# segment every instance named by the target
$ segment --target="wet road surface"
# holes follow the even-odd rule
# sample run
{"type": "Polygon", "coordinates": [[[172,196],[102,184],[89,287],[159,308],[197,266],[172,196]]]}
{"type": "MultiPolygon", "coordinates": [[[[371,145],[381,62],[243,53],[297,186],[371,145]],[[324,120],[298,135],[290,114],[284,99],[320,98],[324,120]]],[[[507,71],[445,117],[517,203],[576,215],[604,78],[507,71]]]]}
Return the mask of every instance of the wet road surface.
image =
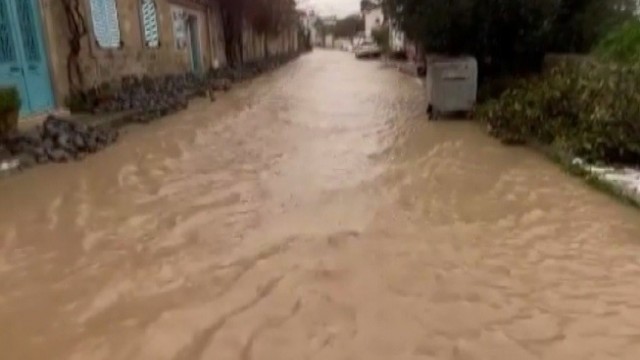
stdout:
{"type": "Polygon", "coordinates": [[[502,147],[475,124],[466,122],[426,122],[419,83],[376,62],[358,62],[346,53],[317,51],[250,83],[241,85],[215,103],[198,102],[185,112],[130,131],[119,144],[80,163],[38,168],[0,181],[0,359],[69,359],[73,360],[160,359],[268,360],[551,359],[640,359],[640,214],[593,190],[528,149],[502,147]]]}

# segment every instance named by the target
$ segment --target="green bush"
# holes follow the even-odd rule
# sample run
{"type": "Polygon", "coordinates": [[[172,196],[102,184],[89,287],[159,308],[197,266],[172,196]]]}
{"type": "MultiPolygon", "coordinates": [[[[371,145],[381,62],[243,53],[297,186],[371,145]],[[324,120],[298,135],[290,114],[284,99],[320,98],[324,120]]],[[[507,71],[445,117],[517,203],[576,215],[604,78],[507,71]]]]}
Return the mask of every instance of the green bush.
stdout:
{"type": "Polygon", "coordinates": [[[390,48],[390,36],[388,28],[384,26],[382,26],[372,31],[372,36],[374,40],[382,50],[384,52],[388,52],[390,48]]]}
{"type": "Polygon", "coordinates": [[[0,88],[0,113],[6,113],[19,110],[21,105],[20,98],[18,92],[15,88],[0,88]]]}
{"type": "Polygon", "coordinates": [[[597,46],[595,50],[596,55],[606,60],[611,60],[626,63],[637,63],[640,59],[640,21],[635,19],[625,23],[607,35],[597,46]]]}
{"type": "Polygon", "coordinates": [[[18,92],[15,88],[0,88],[0,138],[3,138],[14,131],[17,126],[18,111],[19,111],[21,104],[18,92]]]}
{"type": "Polygon", "coordinates": [[[618,25],[636,16],[637,0],[631,0],[433,0],[383,0],[385,7],[390,16],[409,38],[423,45],[427,53],[464,54],[475,56],[479,62],[481,83],[496,77],[528,74],[539,71],[543,56],[547,53],[584,53],[590,51],[602,37],[618,25]]]}
{"type": "Polygon", "coordinates": [[[531,140],[545,144],[552,144],[558,146],[573,156],[578,156],[590,161],[615,163],[640,164],[640,66],[626,66],[586,62],[579,65],[561,65],[544,75],[521,83],[516,87],[505,92],[499,99],[488,102],[479,108],[477,116],[487,122],[491,133],[506,143],[519,143],[531,140]]]}

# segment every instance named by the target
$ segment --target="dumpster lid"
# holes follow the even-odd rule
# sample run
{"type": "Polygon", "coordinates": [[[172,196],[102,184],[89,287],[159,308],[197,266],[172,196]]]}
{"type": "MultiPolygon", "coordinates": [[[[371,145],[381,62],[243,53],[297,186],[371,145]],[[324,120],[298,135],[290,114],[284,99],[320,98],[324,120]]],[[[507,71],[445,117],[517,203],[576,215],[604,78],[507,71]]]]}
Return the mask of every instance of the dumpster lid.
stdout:
{"type": "Polygon", "coordinates": [[[456,56],[452,56],[437,54],[429,54],[426,58],[427,64],[434,63],[458,62],[465,62],[470,61],[474,62],[476,61],[475,57],[467,55],[456,56]]]}

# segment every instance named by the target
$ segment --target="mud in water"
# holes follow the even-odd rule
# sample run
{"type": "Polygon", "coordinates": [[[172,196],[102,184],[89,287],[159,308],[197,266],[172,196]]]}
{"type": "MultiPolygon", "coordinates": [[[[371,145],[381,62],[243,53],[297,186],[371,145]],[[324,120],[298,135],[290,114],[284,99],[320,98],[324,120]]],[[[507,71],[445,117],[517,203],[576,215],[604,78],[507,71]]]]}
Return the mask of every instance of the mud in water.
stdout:
{"type": "Polygon", "coordinates": [[[188,111],[130,131],[119,144],[80,163],[39,168],[0,181],[0,359],[148,360],[276,360],[543,359],[640,359],[640,213],[596,192],[528,149],[502,147],[471,122],[426,122],[421,87],[414,80],[376,62],[359,62],[346,53],[317,51],[239,88],[214,103],[197,102],[188,111]]]}

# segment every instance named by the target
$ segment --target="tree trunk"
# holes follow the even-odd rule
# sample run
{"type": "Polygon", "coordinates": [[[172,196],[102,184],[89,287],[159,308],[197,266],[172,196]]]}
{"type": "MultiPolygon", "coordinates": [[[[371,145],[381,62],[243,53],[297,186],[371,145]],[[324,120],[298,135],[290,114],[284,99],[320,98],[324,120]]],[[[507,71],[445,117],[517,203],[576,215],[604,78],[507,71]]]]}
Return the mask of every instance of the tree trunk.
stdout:
{"type": "Polygon", "coordinates": [[[80,65],[79,58],[82,47],[82,40],[87,34],[87,28],[85,19],[80,9],[80,5],[79,0],[62,0],[62,4],[67,22],[67,26],[70,34],[69,41],[69,52],[67,56],[67,74],[69,85],[70,94],[76,94],[81,93],[84,89],[84,77],[80,65]]]}

